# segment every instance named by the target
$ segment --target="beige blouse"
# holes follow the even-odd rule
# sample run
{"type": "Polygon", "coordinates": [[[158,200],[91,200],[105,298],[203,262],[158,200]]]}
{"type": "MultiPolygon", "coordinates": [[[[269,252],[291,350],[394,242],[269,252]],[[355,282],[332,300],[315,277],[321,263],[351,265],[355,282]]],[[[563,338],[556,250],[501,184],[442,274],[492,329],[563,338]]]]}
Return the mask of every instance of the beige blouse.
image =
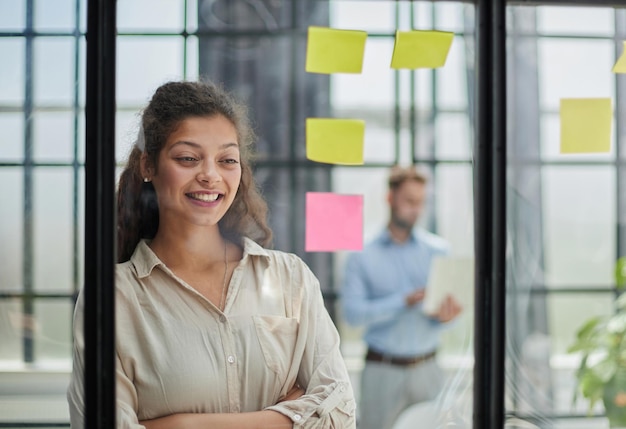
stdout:
{"type": "MultiPolygon", "coordinates": [[[[116,275],[117,429],[144,428],[137,421],[179,413],[234,413],[273,409],[291,418],[295,428],[355,428],[355,400],[347,370],[339,348],[339,335],[324,306],[318,280],[300,258],[292,254],[265,249],[245,238],[243,258],[233,272],[223,313],[168,269],[151,250],[145,241],[139,243],[129,262],[118,264],[116,275]],[[295,400],[275,404],[296,382],[307,389],[305,395],[295,400]]],[[[84,429],[83,365],[84,355],[83,320],[83,294],[77,301],[74,320],[74,367],[68,394],[72,429],[84,429]]]]}

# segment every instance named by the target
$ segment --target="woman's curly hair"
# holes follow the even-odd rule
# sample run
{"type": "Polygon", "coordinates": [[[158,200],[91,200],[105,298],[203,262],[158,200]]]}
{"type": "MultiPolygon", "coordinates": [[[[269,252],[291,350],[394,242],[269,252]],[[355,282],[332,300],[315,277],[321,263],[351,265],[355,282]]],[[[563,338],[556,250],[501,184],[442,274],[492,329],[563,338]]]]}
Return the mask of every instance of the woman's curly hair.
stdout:
{"type": "Polygon", "coordinates": [[[118,262],[128,261],[140,239],[152,239],[157,232],[159,223],[159,211],[155,190],[151,183],[145,183],[142,179],[140,161],[144,150],[148,161],[158,172],[159,155],[168,138],[183,120],[193,117],[209,117],[220,115],[229,120],[234,126],[237,132],[240,151],[242,175],[239,187],[233,203],[219,223],[221,233],[229,239],[240,242],[242,237],[248,237],[265,247],[270,246],[272,239],[272,232],[267,223],[268,208],[256,185],[250,164],[255,136],[249,121],[246,107],[222,88],[209,81],[179,81],[165,83],[157,89],[149,103],[143,111],[138,142],[132,150],[126,165],[120,177],[117,196],[118,207],[117,218],[117,236],[118,262]]]}

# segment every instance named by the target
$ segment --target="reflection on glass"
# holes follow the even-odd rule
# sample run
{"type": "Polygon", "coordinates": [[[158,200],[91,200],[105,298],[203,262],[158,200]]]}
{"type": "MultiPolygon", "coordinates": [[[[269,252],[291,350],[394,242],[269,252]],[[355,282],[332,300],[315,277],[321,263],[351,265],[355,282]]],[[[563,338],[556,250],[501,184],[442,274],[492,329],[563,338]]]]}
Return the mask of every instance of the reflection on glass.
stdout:
{"type": "MultiPolygon", "coordinates": [[[[615,261],[626,252],[620,227],[625,195],[618,193],[617,181],[622,168],[614,163],[620,136],[613,133],[611,153],[567,155],[559,154],[560,136],[559,104],[562,98],[610,98],[616,107],[615,76],[611,73],[616,51],[617,11],[607,8],[561,7],[509,7],[507,11],[511,44],[507,48],[509,81],[507,96],[509,101],[507,208],[508,247],[507,252],[507,412],[522,424],[535,424],[539,427],[565,427],[606,428],[610,425],[599,403],[588,416],[587,402],[580,397],[572,402],[577,387],[575,372],[580,361],[580,354],[567,351],[583,321],[595,315],[612,313],[615,294],[615,261]]],[[[617,107],[615,119],[623,115],[617,107]]]]}

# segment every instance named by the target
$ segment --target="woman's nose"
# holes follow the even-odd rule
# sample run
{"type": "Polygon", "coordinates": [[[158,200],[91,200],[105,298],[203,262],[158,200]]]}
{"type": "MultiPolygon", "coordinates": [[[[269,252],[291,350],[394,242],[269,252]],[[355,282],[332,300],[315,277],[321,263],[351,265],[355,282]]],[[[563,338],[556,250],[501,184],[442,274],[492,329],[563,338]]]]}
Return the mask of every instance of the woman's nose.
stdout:
{"type": "Polygon", "coordinates": [[[219,173],[216,163],[211,161],[205,161],[202,166],[202,167],[197,176],[197,178],[200,182],[209,183],[219,182],[221,180],[221,176],[219,173]]]}

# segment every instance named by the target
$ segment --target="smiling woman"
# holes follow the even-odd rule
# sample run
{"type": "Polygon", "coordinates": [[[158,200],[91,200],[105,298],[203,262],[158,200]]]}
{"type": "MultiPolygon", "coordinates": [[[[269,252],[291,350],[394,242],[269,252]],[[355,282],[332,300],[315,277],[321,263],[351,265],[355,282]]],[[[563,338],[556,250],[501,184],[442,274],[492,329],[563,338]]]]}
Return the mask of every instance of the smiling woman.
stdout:
{"type": "MultiPolygon", "coordinates": [[[[118,428],[225,427],[249,428],[264,427],[342,428],[355,427],[355,402],[349,376],[339,349],[339,335],[323,303],[318,280],[300,258],[291,254],[267,249],[272,235],[266,221],[267,207],[257,191],[248,161],[253,137],[245,112],[223,89],[206,82],[171,82],[159,87],[142,115],[142,131],[120,180],[118,196],[118,237],[120,261],[116,269],[116,344],[118,428]]],[[[74,324],[74,367],[68,395],[73,428],[84,428],[84,370],[83,295],[77,301],[74,324]]]]}

